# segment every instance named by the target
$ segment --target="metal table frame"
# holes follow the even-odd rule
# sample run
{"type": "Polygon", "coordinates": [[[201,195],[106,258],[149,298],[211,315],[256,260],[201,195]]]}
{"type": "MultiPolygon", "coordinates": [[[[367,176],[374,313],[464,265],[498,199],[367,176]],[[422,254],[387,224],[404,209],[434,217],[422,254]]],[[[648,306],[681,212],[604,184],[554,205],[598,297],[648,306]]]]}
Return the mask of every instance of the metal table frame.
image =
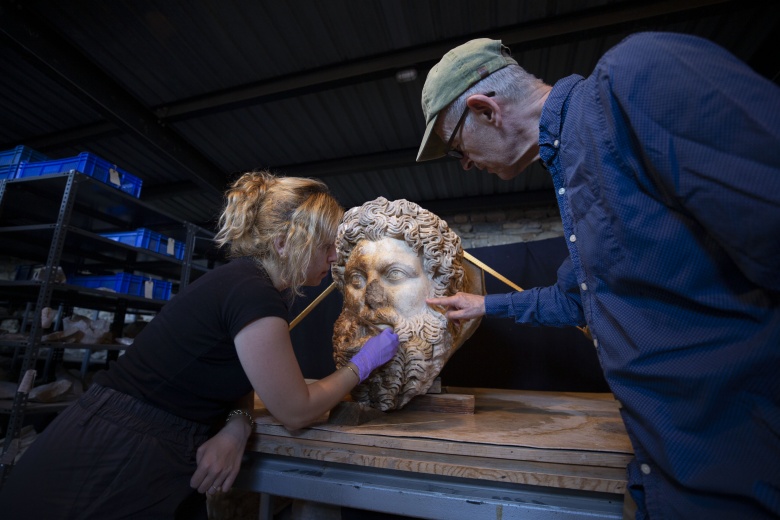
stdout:
{"type": "Polygon", "coordinates": [[[623,495],[506,483],[393,470],[275,455],[247,452],[235,487],[261,493],[260,520],[271,520],[270,495],[280,496],[319,503],[435,520],[558,519],[622,519],[623,495]]]}

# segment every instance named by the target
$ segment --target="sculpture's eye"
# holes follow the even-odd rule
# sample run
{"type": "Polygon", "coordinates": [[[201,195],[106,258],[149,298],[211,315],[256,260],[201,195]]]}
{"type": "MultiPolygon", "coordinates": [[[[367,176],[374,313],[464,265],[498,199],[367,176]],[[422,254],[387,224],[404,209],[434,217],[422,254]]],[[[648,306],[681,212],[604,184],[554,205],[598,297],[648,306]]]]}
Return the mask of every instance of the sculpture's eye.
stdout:
{"type": "Polygon", "coordinates": [[[407,275],[405,271],[399,268],[393,268],[389,270],[385,273],[386,279],[390,281],[396,281],[401,280],[407,278],[407,275]]]}
{"type": "Polygon", "coordinates": [[[359,272],[353,272],[348,275],[348,282],[352,287],[360,289],[366,286],[366,280],[363,274],[359,272]]]}

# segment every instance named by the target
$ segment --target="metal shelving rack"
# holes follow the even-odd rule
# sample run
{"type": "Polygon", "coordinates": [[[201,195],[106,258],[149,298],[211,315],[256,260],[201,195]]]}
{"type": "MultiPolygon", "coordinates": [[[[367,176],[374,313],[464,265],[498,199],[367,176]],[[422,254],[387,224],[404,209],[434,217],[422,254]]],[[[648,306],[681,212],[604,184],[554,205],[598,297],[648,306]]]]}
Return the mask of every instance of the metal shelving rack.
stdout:
{"type": "MultiPolygon", "coordinates": [[[[222,260],[218,250],[214,245],[212,233],[196,225],[179,220],[156,209],[139,199],[78,172],[71,171],[42,177],[0,180],[0,251],[42,265],[38,279],[0,282],[0,301],[32,308],[25,341],[0,341],[0,346],[14,348],[14,362],[22,351],[18,379],[19,385],[11,407],[0,410],[10,415],[0,458],[0,487],[12,467],[25,414],[28,408],[28,394],[36,382],[36,365],[41,347],[46,346],[61,356],[65,349],[113,350],[111,346],[100,345],[41,343],[43,308],[61,305],[114,312],[113,334],[120,335],[126,312],[155,313],[164,305],[164,301],[55,282],[59,267],[66,273],[88,270],[94,273],[135,272],[171,281],[179,290],[222,260]],[[99,234],[134,230],[141,227],[152,229],[185,244],[183,259],[120,243],[99,234]]],[[[40,407],[48,411],[54,407],[40,407]]]]}

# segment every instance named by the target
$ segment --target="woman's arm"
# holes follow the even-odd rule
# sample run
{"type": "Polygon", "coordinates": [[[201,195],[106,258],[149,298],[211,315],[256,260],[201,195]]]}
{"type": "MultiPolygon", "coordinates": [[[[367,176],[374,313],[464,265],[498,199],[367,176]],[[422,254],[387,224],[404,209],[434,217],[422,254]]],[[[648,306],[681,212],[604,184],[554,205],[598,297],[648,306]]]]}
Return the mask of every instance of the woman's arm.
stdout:
{"type": "MultiPolygon", "coordinates": [[[[306,383],[295,356],[290,339],[287,322],[280,317],[265,317],[251,323],[239,332],[234,339],[240,361],[253,387],[271,414],[289,429],[298,429],[311,423],[331,409],[359,383],[360,369],[352,362],[326,377],[311,384],[306,383]]],[[[397,349],[397,336],[395,342],[382,357],[382,363],[390,359],[397,349]]],[[[377,337],[371,340],[362,348],[372,350],[378,347],[377,337]]],[[[377,365],[369,367],[369,371],[377,365]]]]}

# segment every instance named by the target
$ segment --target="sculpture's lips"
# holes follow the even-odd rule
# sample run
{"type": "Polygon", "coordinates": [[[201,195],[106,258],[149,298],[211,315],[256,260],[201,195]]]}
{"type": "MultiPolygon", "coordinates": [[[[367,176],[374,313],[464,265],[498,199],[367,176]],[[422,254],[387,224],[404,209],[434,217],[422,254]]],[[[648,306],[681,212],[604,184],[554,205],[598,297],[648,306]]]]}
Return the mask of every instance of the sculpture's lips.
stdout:
{"type": "Polygon", "coordinates": [[[374,323],[364,319],[360,319],[359,322],[363,328],[371,333],[378,334],[384,330],[389,328],[392,329],[392,325],[387,324],[383,323],[374,323]]]}
{"type": "Polygon", "coordinates": [[[376,323],[363,316],[360,314],[350,310],[345,311],[361,326],[365,329],[372,332],[376,334],[381,333],[384,329],[393,327],[391,325],[383,323],[376,323]]]}
{"type": "Polygon", "coordinates": [[[370,315],[366,315],[354,311],[350,309],[344,309],[343,312],[349,316],[365,329],[371,330],[375,332],[381,332],[381,331],[389,328],[393,329],[393,325],[389,323],[378,322],[377,319],[388,319],[385,317],[381,317],[372,313],[370,315]]]}

